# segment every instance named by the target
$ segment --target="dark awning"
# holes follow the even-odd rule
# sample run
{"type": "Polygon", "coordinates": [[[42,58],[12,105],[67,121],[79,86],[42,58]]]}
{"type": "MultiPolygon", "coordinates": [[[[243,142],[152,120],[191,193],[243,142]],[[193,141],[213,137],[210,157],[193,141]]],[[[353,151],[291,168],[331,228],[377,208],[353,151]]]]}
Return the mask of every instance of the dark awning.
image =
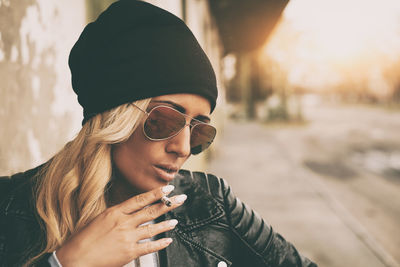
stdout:
{"type": "Polygon", "coordinates": [[[278,21],[289,0],[209,0],[211,11],[216,20],[217,25],[224,48],[224,54],[249,51],[253,50],[263,45],[278,21]]]}

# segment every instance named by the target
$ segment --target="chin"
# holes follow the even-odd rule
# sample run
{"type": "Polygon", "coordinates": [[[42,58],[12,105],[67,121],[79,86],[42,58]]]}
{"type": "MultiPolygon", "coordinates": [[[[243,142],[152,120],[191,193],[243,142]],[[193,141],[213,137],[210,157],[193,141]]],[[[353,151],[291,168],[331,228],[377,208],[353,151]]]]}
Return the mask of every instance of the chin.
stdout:
{"type": "Polygon", "coordinates": [[[137,188],[138,191],[142,193],[147,192],[160,187],[164,186],[168,184],[168,182],[160,180],[155,177],[151,177],[146,179],[145,182],[141,183],[137,185],[132,185],[137,188]]]}

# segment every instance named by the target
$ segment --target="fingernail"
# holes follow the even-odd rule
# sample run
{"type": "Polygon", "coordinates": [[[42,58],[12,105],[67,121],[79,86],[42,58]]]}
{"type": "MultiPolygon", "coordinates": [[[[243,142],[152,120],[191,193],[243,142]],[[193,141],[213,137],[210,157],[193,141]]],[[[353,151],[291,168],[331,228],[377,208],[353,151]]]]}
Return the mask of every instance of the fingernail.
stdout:
{"type": "Polygon", "coordinates": [[[165,244],[167,245],[171,243],[172,243],[173,239],[171,238],[165,238],[164,241],[165,244]]]}
{"type": "Polygon", "coordinates": [[[182,195],[178,195],[174,200],[174,201],[176,204],[180,204],[184,202],[187,198],[187,195],[183,194],[182,195]]]}
{"type": "Polygon", "coordinates": [[[167,194],[173,191],[175,187],[172,185],[169,185],[162,187],[162,192],[166,194],[167,194]]]}
{"type": "Polygon", "coordinates": [[[170,227],[174,227],[178,224],[178,220],[174,219],[170,220],[169,219],[168,223],[170,227]]]}

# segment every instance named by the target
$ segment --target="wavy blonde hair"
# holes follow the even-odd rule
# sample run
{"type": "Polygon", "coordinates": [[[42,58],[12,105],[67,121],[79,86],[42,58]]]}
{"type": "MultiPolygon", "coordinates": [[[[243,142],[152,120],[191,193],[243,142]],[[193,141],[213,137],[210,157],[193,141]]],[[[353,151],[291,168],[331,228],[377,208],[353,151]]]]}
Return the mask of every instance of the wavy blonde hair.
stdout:
{"type": "MultiPolygon", "coordinates": [[[[126,141],[135,130],[143,114],[139,109],[128,103],[97,115],[84,124],[78,135],[53,157],[37,176],[36,199],[36,210],[43,221],[46,232],[46,247],[42,248],[41,252],[30,260],[26,265],[30,265],[44,254],[54,251],[72,235],[80,230],[98,215],[105,210],[107,206],[105,194],[111,177],[112,170],[111,145],[126,141]]],[[[147,99],[134,102],[142,111],[146,109],[151,99],[147,99]]]]}

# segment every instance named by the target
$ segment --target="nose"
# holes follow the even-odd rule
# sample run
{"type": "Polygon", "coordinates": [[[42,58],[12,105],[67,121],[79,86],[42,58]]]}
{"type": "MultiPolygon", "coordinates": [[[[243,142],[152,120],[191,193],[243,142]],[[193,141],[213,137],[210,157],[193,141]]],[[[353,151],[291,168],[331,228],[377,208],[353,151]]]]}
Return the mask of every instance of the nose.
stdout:
{"type": "Polygon", "coordinates": [[[169,153],[173,153],[177,154],[178,157],[187,157],[189,156],[191,152],[190,145],[190,126],[186,125],[177,135],[167,141],[166,150],[169,153]]]}

